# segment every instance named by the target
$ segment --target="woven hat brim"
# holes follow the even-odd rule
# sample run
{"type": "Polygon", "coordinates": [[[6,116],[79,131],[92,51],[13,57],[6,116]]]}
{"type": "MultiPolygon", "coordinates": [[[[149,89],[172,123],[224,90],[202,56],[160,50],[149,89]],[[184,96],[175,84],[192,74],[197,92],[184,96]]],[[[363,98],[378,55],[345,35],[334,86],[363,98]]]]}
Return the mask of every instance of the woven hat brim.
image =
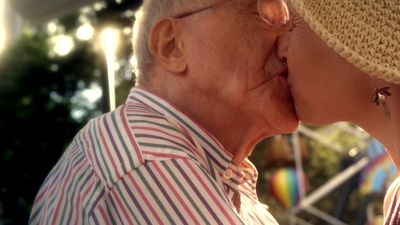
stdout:
{"type": "MultiPolygon", "coordinates": [[[[358,29],[352,26],[351,21],[365,21],[361,18],[353,18],[358,15],[351,14],[354,12],[343,12],[346,5],[345,0],[292,0],[291,4],[310,26],[325,42],[330,47],[341,56],[360,69],[371,76],[379,78],[392,83],[400,84],[400,5],[398,2],[398,9],[392,9],[390,12],[394,14],[399,11],[398,15],[388,15],[388,18],[394,19],[399,24],[390,23],[394,26],[387,26],[385,32],[390,35],[376,34],[375,37],[384,38],[392,38],[386,49],[382,49],[382,47],[377,45],[378,41],[368,37],[364,37],[362,43],[359,39],[366,35],[371,35],[372,32],[378,32],[381,28],[373,30],[362,29],[363,25],[359,23],[354,26],[359,25],[358,33],[353,31],[358,29]],[[318,16],[322,12],[329,12],[330,15],[318,16]],[[373,48],[378,49],[375,54],[371,54],[373,48]],[[328,18],[331,15],[337,15],[336,18],[328,18]],[[348,33],[347,38],[344,38],[343,33],[348,33]],[[341,27],[332,27],[334,26],[343,26],[341,27]]],[[[381,19],[380,23],[385,23],[385,19],[381,19]]],[[[365,15],[361,13],[357,16],[365,15]]],[[[392,0],[383,0],[386,1],[394,1],[392,0]]]]}

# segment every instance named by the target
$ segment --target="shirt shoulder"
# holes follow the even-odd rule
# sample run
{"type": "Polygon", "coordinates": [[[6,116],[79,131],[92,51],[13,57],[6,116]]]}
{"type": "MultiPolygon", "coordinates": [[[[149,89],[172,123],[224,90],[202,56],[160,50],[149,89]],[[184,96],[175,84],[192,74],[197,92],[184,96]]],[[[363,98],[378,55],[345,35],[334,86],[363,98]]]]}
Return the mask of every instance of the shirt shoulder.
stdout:
{"type": "Polygon", "coordinates": [[[35,199],[30,216],[29,224],[87,224],[87,220],[88,216],[93,209],[107,193],[107,191],[94,171],[83,152],[74,140],[66,150],[58,162],[53,168],[43,183],[35,199]]]}
{"type": "Polygon", "coordinates": [[[112,112],[104,114],[91,120],[80,132],[75,138],[74,140],[79,146],[85,154],[89,162],[93,168],[96,174],[105,186],[111,188],[118,179],[131,170],[143,163],[143,159],[136,142],[133,134],[129,126],[129,122],[126,113],[126,105],[122,105],[112,112]]]}
{"type": "Polygon", "coordinates": [[[104,185],[110,189],[121,177],[144,164],[145,162],[162,160],[174,158],[195,158],[192,153],[193,147],[189,141],[177,130],[173,127],[163,115],[141,103],[131,103],[120,106],[112,112],[105,114],[90,121],[75,139],[78,144],[85,153],[94,170],[104,185]]]}

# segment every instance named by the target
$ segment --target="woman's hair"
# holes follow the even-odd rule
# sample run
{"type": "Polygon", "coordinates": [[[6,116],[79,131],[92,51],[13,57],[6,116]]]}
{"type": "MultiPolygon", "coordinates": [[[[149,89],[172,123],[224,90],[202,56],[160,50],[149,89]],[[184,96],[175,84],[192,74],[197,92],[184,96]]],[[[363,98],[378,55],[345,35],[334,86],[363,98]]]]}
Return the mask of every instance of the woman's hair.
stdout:
{"type": "Polygon", "coordinates": [[[136,14],[136,18],[133,35],[133,49],[136,60],[135,71],[136,75],[138,75],[138,83],[145,83],[152,68],[154,61],[154,59],[148,47],[148,40],[153,27],[161,18],[175,15],[204,6],[206,0],[145,0],[140,10],[136,14]]]}

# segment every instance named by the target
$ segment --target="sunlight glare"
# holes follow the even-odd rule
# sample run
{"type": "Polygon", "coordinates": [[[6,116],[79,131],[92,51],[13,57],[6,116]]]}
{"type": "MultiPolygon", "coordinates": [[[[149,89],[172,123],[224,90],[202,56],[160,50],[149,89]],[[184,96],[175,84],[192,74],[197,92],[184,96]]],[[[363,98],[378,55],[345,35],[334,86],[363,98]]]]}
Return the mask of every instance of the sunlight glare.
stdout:
{"type": "Polygon", "coordinates": [[[100,38],[102,48],[106,58],[107,67],[108,75],[109,99],[110,103],[110,111],[114,110],[116,105],[115,100],[115,82],[116,54],[119,43],[120,34],[118,30],[113,28],[105,28],[101,33],[100,38]]]}
{"type": "Polygon", "coordinates": [[[7,39],[6,35],[7,35],[5,27],[5,5],[4,1],[0,1],[0,54],[5,48],[7,39]]]}
{"type": "Polygon", "coordinates": [[[65,56],[69,54],[72,50],[74,47],[74,42],[71,36],[63,35],[58,35],[54,37],[51,40],[53,44],[53,51],[59,56],[65,56]]]}

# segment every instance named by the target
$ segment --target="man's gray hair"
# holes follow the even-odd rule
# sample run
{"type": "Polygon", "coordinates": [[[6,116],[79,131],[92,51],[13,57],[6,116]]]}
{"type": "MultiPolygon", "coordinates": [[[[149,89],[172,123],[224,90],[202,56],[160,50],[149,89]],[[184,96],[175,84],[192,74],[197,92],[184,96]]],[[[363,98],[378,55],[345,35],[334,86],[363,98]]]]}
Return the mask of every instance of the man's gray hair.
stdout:
{"type": "Polygon", "coordinates": [[[136,59],[135,72],[138,77],[138,82],[141,83],[146,82],[149,73],[153,65],[154,61],[153,57],[148,46],[148,40],[152,29],[155,24],[163,17],[172,16],[192,10],[202,6],[209,0],[143,0],[144,2],[141,8],[136,15],[136,19],[134,27],[133,40],[133,46],[134,54],[136,59]]]}

